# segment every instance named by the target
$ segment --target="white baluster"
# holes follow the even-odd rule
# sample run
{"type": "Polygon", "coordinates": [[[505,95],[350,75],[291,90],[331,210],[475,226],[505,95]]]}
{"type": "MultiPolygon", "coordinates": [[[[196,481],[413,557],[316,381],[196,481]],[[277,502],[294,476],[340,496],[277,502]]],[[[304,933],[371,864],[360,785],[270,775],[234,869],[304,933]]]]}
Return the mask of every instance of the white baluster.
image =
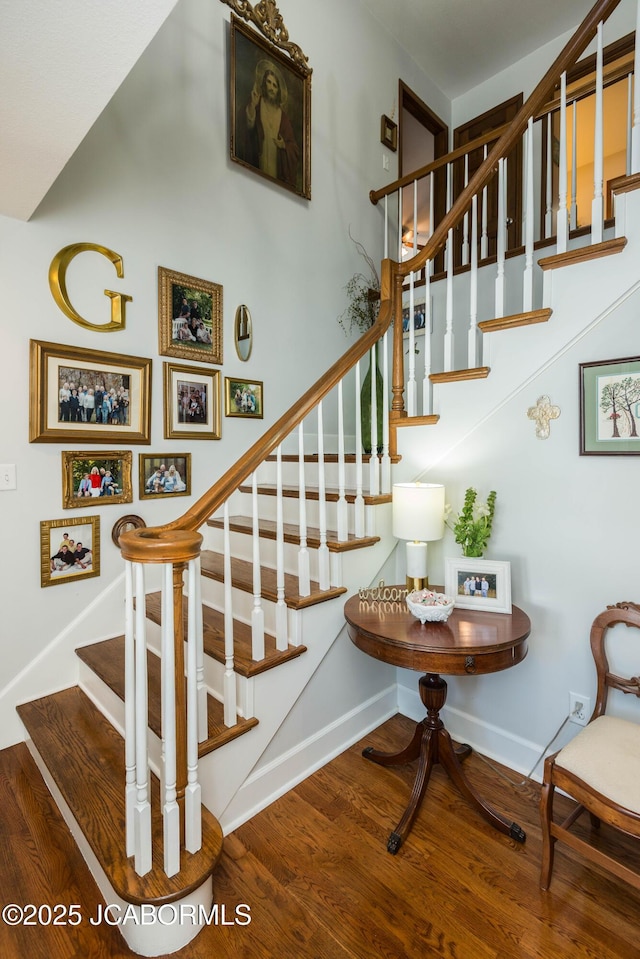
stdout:
{"type": "Polygon", "coordinates": [[[163,789],[163,836],[164,870],[168,878],[180,871],[180,812],[177,800],[176,700],[175,693],[176,674],[173,595],[173,568],[171,563],[164,563],[163,568],[163,585],[162,592],[163,606],[161,622],[162,690],[161,706],[164,762],[163,789]]]}
{"type": "Polygon", "coordinates": [[[343,380],[338,383],[338,484],[339,490],[337,508],[337,538],[341,543],[348,540],[348,509],[346,497],[345,445],[344,440],[343,380]]]}
{"type": "Polygon", "coordinates": [[[504,317],[505,301],[505,262],[506,240],[506,214],[505,210],[506,176],[506,159],[500,158],[498,169],[498,202],[497,225],[497,274],[495,284],[495,318],[504,317]]]}
{"type": "Polygon", "coordinates": [[[454,367],[454,343],[453,320],[453,253],[454,233],[453,229],[449,229],[446,247],[446,305],[445,310],[446,322],[446,326],[444,338],[444,372],[452,371],[454,367]]]}
{"type": "Polygon", "coordinates": [[[415,304],[414,273],[412,272],[409,278],[409,318],[408,355],[409,359],[408,364],[408,374],[406,388],[406,396],[407,412],[410,417],[416,416],[417,396],[415,369],[415,304]]]}
{"type": "Polygon", "coordinates": [[[523,312],[530,312],[533,308],[533,286],[534,252],[534,180],[533,119],[530,117],[525,139],[526,157],[525,216],[524,220],[525,246],[525,266],[523,278],[523,312]]]}
{"type": "Polygon", "coordinates": [[[389,397],[390,393],[388,347],[389,330],[381,340],[383,353],[383,404],[382,427],[382,452],[380,472],[381,476],[381,493],[386,494],[391,493],[391,460],[389,450],[389,397]]]}
{"type": "Polygon", "coordinates": [[[360,360],[355,365],[355,427],[356,431],[355,442],[356,489],[354,526],[355,536],[361,539],[365,534],[365,516],[363,492],[363,468],[362,445],[361,412],[361,387],[360,360]]]}
{"type": "Polygon", "coordinates": [[[371,376],[370,381],[371,403],[370,411],[371,413],[371,428],[370,432],[371,452],[369,463],[369,490],[372,495],[377,495],[379,492],[379,467],[378,448],[377,407],[377,344],[374,344],[371,349],[370,360],[370,368],[371,376]]]}
{"type": "Polygon", "coordinates": [[[279,445],[276,452],[276,587],[277,597],[275,613],[276,635],[276,648],[281,651],[288,649],[287,610],[285,599],[284,541],[282,481],[282,459],[281,448],[279,445]]]}
{"type": "MultiPolygon", "coordinates": [[[[195,639],[197,704],[198,716],[198,742],[204,742],[208,737],[208,722],[207,689],[204,676],[203,618],[203,614],[201,594],[201,564],[199,556],[193,561],[196,572],[193,589],[194,621],[195,639]]],[[[191,600],[191,585],[189,591],[189,600],[191,600]]],[[[189,617],[188,624],[192,621],[189,617]]]]}
{"type": "Polygon", "coordinates": [[[603,239],[604,208],[603,197],[604,143],[603,138],[603,25],[601,21],[598,25],[596,65],[595,116],[594,147],[594,194],[592,205],[591,244],[601,243],[603,239]]]}
{"type": "Polygon", "coordinates": [[[404,212],[403,207],[403,189],[401,186],[398,190],[398,226],[397,249],[397,259],[400,263],[402,260],[403,225],[403,216],[404,212]]]}
{"type": "Polygon", "coordinates": [[[135,595],[136,599],[135,620],[135,711],[136,799],[134,819],[135,848],[134,857],[135,870],[138,875],[145,875],[151,868],[152,860],[151,813],[149,796],[148,733],[147,655],[145,626],[146,622],[146,607],[144,573],[144,566],[138,562],[135,566],[135,595]]]}
{"type": "Polygon", "coordinates": [[[323,415],[322,401],[318,404],[317,411],[318,433],[318,485],[320,545],[318,551],[319,579],[319,586],[321,590],[328,590],[330,586],[330,560],[327,542],[326,499],[325,484],[324,443],[323,415]]]}
{"type": "Polygon", "coordinates": [[[553,236],[553,199],[552,176],[552,141],[553,137],[552,130],[552,116],[549,112],[547,119],[546,184],[546,199],[545,228],[544,237],[547,238],[553,236]]]}
{"type": "Polygon", "coordinates": [[[628,73],[627,96],[627,124],[626,151],[625,174],[629,176],[632,170],[632,149],[633,127],[633,73],[628,73]]]}
{"type": "MultiPolygon", "coordinates": [[[[462,265],[467,265],[469,262],[469,211],[464,213],[463,222],[462,260],[462,265]]],[[[468,186],[469,176],[469,156],[467,152],[464,157],[464,187],[468,186]]]]}
{"type": "Polygon", "coordinates": [[[567,129],[566,116],[567,112],[566,91],[566,72],[561,75],[560,135],[558,178],[558,192],[557,235],[557,253],[566,253],[568,246],[568,220],[567,197],[567,129]]]}
{"type": "Polygon", "coordinates": [[[228,727],[234,726],[237,721],[236,681],[234,667],[234,634],[233,611],[233,592],[229,516],[229,504],[228,499],[224,505],[223,517],[224,527],[224,636],[225,668],[223,684],[224,724],[228,727]]]}
{"type": "Polygon", "coordinates": [[[384,229],[383,252],[384,259],[388,258],[388,236],[389,226],[388,203],[388,195],[385,195],[384,200],[384,229]]]}
{"type": "Polygon", "coordinates": [[[134,565],[129,561],[125,561],[125,785],[126,807],[126,854],[128,858],[135,854],[135,838],[134,823],[137,794],[136,781],[136,756],[135,649],[133,583],[134,565]]]}
{"type": "MultiPolygon", "coordinates": [[[[422,405],[422,415],[430,415],[432,411],[432,399],[433,389],[429,376],[432,371],[431,366],[431,336],[433,327],[431,294],[430,293],[430,284],[433,271],[433,259],[429,259],[425,267],[425,314],[424,347],[424,371],[422,405]]],[[[434,213],[434,194],[433,171],[429,175],[429,239],[433,233],[434,213]]]]}
{"type": "Polygon", "coordinates": [[[261,588],[260,543],[259,527],[257,471],[253,471],[252,480],[252,560],[253,582],[253,604],[251,616],[252,648],[252,659],[257,662],[263,660],[265,655],[264,612],[262,603],[261,588]]]}
{"type": "Polygon", "coordinates": [[[299,594],[303,597],[309,596],[311,592],[310,583],[310,559],[307,541],[306,487],[304,449],[304,430],[303,423],[300,423],[298,429],[298,475],[299,497],[299,535],[298,568],[299,594]]]}
{"type": "Polygon", "coordinates": [[[571,195],[570,218],[570,230],[577,230],[577,101],[574,99],[572,107],[572,148],[571,171],[571,195]]]}
{"type": "MultiPolygon", "coordinates": [[[[631,174],[640,173],[640,65],[638,62],[638,53],[636,49],[635,53],[633,111],[634,115],[632,137],[632,151],[631,174]]],[[[640,38],[640,0],[638,0],[636,14],[636,23],[635,36],[640,38]]]]}
{"type": "Polygon", "coordinates": [[[201,789],[198,777],[199,706],[198,648],[202,646],[202,632],[198,633],[198,605],[201,611],[200,590],[200,564],[198,559],[192,559],[188,565],[188,614],[187,647],[187,780],[185,792],[185,848],[193,854],[201,848],[202,842],[201,789]]]}
{"type": "Polygon", "coordinates": [[[478,332],[477,328],[478,312],[478,198],[475,194],[472,199],[471,218],[471,244],[470,283],[470,319],[468,337],[468,366],[471,369],[478,366],[478,332]]]}
{"type": "MultiPolygon", "coordinates": [[[[482,218],[481,245],[480,256],[482,260],[488,258],[488,186],[485,185],[482,192],[482,218]]],[[[483,155],[486,161],[488,154],[488,145],[485,143],[483,155]]]]}

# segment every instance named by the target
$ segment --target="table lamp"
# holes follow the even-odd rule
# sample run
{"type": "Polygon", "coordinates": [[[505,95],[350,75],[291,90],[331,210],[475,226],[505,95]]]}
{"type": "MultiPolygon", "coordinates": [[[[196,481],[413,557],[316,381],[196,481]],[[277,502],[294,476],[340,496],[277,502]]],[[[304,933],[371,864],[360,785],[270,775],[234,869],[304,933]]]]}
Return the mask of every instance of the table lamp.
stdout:
{"type": "Polygon", "coordinates": [[[443,485],[414,482],[394,484],[392,488],[392,512],[393,534],[396,538],[406,540],[406,584],[409,591],[428,588],[427,543],[441,539],[444,534],[444,520],[445,490],[443,485]]]}

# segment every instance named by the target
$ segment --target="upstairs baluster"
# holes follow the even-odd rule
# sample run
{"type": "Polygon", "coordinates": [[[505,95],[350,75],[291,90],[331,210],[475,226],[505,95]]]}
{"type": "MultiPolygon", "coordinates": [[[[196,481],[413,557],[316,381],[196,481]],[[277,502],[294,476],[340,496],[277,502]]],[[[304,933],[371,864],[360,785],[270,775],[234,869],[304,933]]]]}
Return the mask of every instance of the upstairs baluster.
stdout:
{"type": "Polygon", "coordinates": [[[563,253],[568,250],[568,219],[567,196],[567,124],[566,71],[561,76],[560,134],[558,170],[558,208],[556,233],[557,231],[557,253],[563,253]]]}
{"type": "Polygon", "coordinates": [[[604,161],[603,116],[603,23],[598,24],[597,43],[596,68],[595,114],[594,128],[594,195],[592,203],[592,213],[591,238],[592,244],[600,243],[603,239],[604,211],[603,195],[604,161]]]}
{"type": "Polygon", "coordinates": [[[525,266],[523,278],[523,312],[530,312],[533,308],[533,280],[534,258],[534,180],[533,119],[530,118],[526,135],[525,155],[526,159],[524,236],[525,254],[525,266]]]}
{"type": "MultiPolygon", "coordinates": [[[[633,114],[632,149],[632,155],[630,173],[633,174],[640,173],[640,73],[638,59],[638,51],[636,46],[635,54],[634,77],[633,114]]],[[[636,11],[636,18],[635,37],[640,39],[640,0],[638,0],[636,11]]]]}

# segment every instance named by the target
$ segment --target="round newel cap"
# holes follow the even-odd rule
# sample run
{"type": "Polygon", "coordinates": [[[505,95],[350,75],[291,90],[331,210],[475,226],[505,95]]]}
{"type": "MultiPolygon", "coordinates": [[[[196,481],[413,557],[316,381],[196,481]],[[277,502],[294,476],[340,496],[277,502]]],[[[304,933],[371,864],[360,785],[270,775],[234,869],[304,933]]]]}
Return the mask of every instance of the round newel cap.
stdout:
{"type": "Polygon", "coordinates": [[[199,532],[195,531],[156,528],[133,529],[121,534],[119,542],[123,558],[131,562],[148,563],[182,563],[197,558],[200,553],[203,537],[199,532]]]}

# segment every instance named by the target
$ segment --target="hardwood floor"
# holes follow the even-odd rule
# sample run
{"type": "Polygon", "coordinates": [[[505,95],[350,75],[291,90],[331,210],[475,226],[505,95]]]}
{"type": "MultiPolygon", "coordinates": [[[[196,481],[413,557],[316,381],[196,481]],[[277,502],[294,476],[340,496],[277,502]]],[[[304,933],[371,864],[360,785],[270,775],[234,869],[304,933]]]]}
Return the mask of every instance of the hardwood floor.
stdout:
{"type": "MultiPolygon", "coordinates": [[[[537,783],[514,785],[474,754],[465,762],[469,776],[487,800],[521,824],[528,834],[524,846],[498,833],[472,811],[438,767],[434,770],[424,803],[406,843],[395,857],[386,852],[386,839],[406,805],[415,767],[383,768],[367,762],[359,755],[364,745],[394,750],[405,744],[415,724],[398,715],[227,837],[214,885],[220,924],[206,929],[189,945],[174,955],[180,959],[274,959],[287,956],[307,959],[552,959],[640,959],[640,894],[606,873],[586,864],[566,846],[558,847],[550,892],[538,890],[540,839],[537,783]],[[245,902],[250,908],[250,924],[233,924],[236,907],[245,902]]],[[[95,916],[101,898],[26,749],[22,746],[0,753],[0,885],[2,904],[79,903],[84,920],[79,926],[0,927],[0,955],[5,959],[123,959],[132,955],[114,927],[90,925],[88,918],[95,916]]],[[[614,836],[603,827],[602,844],[614,848],[631,864],[639,849],[633,841],[614,836]]],[[[516,783],[520,776],[504,771],[516,783]]]]}

